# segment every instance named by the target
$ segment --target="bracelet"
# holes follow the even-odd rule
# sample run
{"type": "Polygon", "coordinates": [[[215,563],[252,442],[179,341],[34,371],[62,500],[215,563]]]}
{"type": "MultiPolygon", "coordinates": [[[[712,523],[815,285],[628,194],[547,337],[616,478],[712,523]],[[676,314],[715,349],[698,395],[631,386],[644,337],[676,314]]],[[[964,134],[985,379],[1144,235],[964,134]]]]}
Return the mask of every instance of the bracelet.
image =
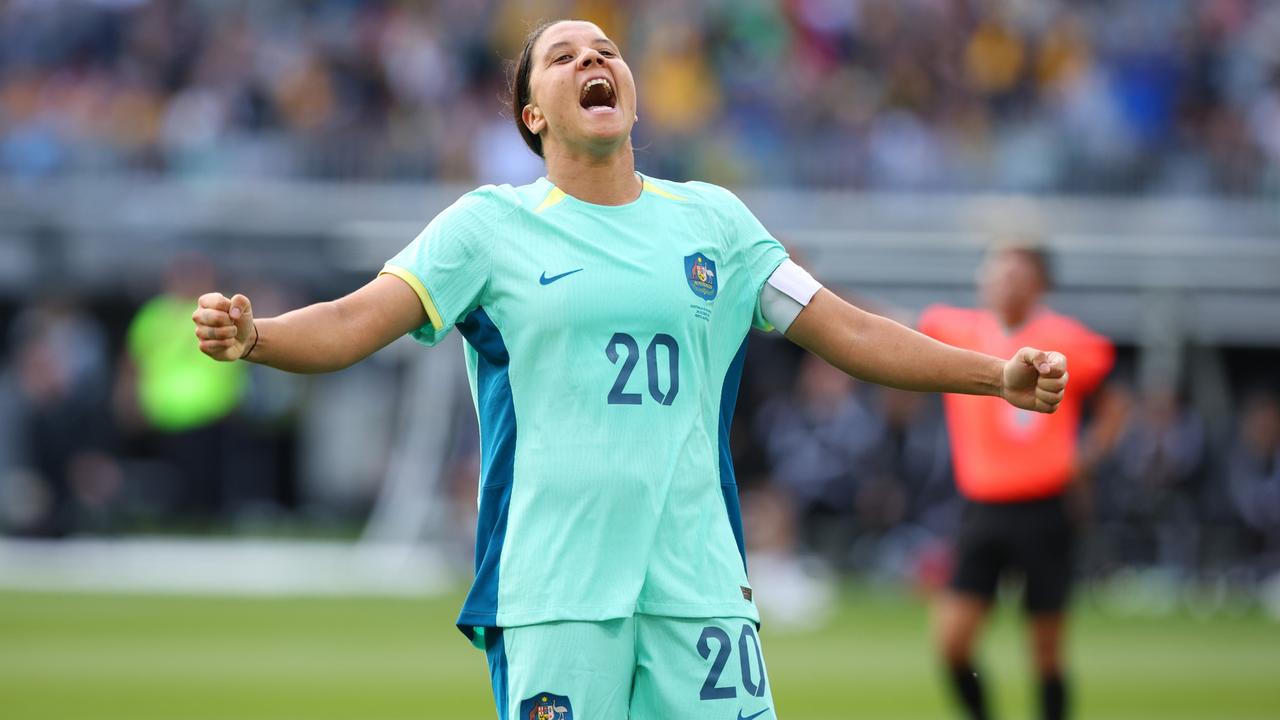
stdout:
{"type": "Polygon", "coordinates": [[[259,335],[256,325],[256,320],[253,324],[254,337],[253,341],[249,348],[240,356],[239,360],[247,360],[255,348],[258,343],[259,335]]]}

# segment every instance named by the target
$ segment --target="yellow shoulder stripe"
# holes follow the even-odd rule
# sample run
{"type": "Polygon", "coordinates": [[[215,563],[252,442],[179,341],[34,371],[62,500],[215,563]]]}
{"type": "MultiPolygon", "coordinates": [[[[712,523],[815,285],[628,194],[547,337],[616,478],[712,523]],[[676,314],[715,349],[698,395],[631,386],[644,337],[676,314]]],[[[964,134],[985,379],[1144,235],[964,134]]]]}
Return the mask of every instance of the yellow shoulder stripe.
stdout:
{"type": "Polygon", "coordinates": [[[667,191],[658,186],[647,179],[643,180],[643,190],[671,200],[684,201],[685,198],[674,194],[667,191]]]}
{"type": "Polygon", "coordinates": [[[414,290],[429,318],[434,330],[439,331],[443,329],[444,325],[442,318],[436,306],[426,288],[419,278],[409,270],[398,266],[386,264],[378,275],[387,274],[401,279],[414,290]]]}
{"type": "Polygon", "coordinates": [[[539,214],[562,201],[566,196],[564,191],[557,187],[553,187],[546,197],[535,210],[535,214],[539,214]]]}

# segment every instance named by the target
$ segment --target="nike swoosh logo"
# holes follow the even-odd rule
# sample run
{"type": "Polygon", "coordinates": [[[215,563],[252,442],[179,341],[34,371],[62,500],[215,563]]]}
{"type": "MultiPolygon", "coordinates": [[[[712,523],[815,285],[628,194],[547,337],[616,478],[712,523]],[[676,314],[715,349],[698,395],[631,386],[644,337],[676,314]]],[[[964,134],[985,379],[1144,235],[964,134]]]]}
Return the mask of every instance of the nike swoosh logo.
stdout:
{"type": "Polygon", "coordinates": [[[742,710],[740,709],[738,713],[738,720],[752,720],[769,711],[768,707],[765,709],[748,716],[742,716],[742,710]]]}
{"type": "Polygon", "coordinates": [[[584,268],[579,268],[574,270],[573,270],[549,277],[546,276],[545,271],[542,273],[539,279],[540,284],[544,286],[548,285],[556,281],[580,271],[584,268]]]}

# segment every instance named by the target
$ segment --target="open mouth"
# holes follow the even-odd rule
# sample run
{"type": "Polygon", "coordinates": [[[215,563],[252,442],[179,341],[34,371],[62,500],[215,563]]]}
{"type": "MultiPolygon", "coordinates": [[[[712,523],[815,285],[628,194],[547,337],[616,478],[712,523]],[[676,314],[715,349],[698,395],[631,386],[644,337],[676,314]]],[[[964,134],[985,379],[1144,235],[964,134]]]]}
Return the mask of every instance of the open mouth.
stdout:
{"type": "Polygon", "coordinates": [[[616,95],[609,80],[605,78],[595,78],[583,85],[580,95],[580,106],[590,112],[606,112],[616,108],[616,95]]]}

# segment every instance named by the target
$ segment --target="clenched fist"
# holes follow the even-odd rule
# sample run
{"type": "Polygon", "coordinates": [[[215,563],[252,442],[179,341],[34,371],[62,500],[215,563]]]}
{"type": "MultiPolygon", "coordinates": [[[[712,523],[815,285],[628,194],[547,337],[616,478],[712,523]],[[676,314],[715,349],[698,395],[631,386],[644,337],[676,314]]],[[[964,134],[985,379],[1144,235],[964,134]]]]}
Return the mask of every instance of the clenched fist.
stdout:
{"type": "Polygon", "coordinates": [[[1023,347],[1004,365],[1002,395],[1007,402],[1019,408],[1046,413],[1053,413],[1062,399],[1068,379],[1066,359],[1061,353],[1040,351],[1034,348],[1023,347]]]}
{"type": "Polygon", "coordinates": [[[198,298],[198,305],[192,316],[201,351],[217,361],[234,361],[243,357],[251,351],[256,341],[256,329],[254,325],[250,300],[245,295],[237,294],[230,299],[219,293],[208,293],[198,298]]]}

